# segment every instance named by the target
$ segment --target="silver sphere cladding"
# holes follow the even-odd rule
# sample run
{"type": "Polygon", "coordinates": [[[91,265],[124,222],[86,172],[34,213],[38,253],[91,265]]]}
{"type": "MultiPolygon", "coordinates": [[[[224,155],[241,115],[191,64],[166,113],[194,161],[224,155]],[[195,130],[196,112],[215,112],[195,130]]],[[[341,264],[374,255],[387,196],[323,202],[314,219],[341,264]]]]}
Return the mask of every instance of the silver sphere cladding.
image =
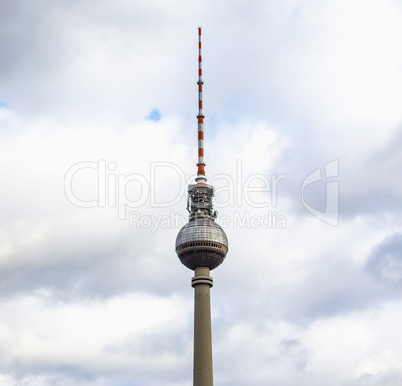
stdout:
{"type": "Polygon", "coordinates": [[[225,258],[228,250],[228,239],[223,229],[216,223],[212,220],[207,218],[196,218],[182,227],[176,238],[176,253],[183,264],[188,268],[193,270],[199,267],[207,267],[211,270],[215,268],[221,264],[225,258]]]}

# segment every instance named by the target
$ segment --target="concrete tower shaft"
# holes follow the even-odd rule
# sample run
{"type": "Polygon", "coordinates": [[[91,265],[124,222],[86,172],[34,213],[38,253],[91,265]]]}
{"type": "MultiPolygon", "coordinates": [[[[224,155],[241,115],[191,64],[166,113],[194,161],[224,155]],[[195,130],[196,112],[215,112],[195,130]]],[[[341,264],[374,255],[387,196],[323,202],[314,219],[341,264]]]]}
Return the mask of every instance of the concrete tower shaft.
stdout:
{"type": "Polygon", "coordinates": [[[209,276],[209,269],[201,267],[195,269],[195,275],[192,279],[192,285],[195,291],[194,326],[194,358],[193,381],[193,386],[213,386],[212,344],[211,323],[210,289],[213,285],[212,277],[209,276]]]}

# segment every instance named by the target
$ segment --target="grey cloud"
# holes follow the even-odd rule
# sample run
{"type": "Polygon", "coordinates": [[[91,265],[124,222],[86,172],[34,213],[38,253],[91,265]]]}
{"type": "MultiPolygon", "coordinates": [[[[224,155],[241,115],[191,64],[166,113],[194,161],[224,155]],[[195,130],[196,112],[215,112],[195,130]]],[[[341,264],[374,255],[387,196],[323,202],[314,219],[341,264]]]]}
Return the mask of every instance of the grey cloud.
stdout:
{"type": "Polygon", "coordinates": [[[344,182],[340,176],[342,190],[340,206],[342,215],[346,218],[353,216],[364,214],[381,215],[386,213],[393,214],[399,213],[402,206],[402,181],[400,173],[402,166],[402,156],[400,150],[400,144],[402,141],[402,129],[399,125],[394,131],[390,139],[383,145],[373,150],[366,158],[361,160],[356,165],[350,164],[345,167],[342,172],[346,174],[344,182]]]}
{"type": "Polygon", "coordinates": [[[395,234],[388,237],[373,250],[368,261],[367,260],[366,268],[367,272],[386,285],[392,288],[402,288],[402,234],[395,234]]]}
{"type": "Polygon", "coordinates": [[[322,171],[323,179],[307,186],[304,192],[306,202],[314,208],[322,212],[326,211],[327,183],[333,181],[337,181],[339,188],[339,211],[340,221],[347,221],[357,216],[368,215],[373,216],[396,215],[402,207],[402,180],[400,176],[400,171],[402,167],[402,156],[400,150],[400,143],[402,143],[402,130],[399,125],[394,131],[392,137],[384,144],[355,159],[343,156],[343,151],[338,153],[335,158],[330,155],[325,155],[324,151],[308,141],[304,143],[302,149],[293,147],[284,150],[275,166],[275,172],[280,171],[288,175],[281,185],[279,200],[283,197],[289,199],[292,204],[292,210],[299,215],[307,217],[312,215],[305,208],[301,199],[302,184],[305,178],[318,168],[322,171]],[[333,159],[339,159],[339,177],[325,180],[324,166],[333,159]]]}
{"type": "MultiPolygon", "coordinates": [[[[269,270],[269,256],[264,264],[260,259],[253,261],[253,267],[259,266],[260,274],[250,269],[240,268],[229,264],[229,259],[237,260],[244,260],[244,255],[235,251],[230,252],[225,268],[225,273],[219,279],[219,288],[214,289],[214,301],[223,314],[218,317],[220,326],[216,329],[224,331],[227,320],[246,320],[258,326],[263,326],[267,321],[286,320],[297,325],[306,326],[314,321],[342,315],[347,316],[350,312],[363,311],[377,306],[383,301],[396,299],[398,295],[389,284],[378,280],[385,275],[393,281],[401,272],[389,271],[391,267],[400,268],[397,252],[400,240],[392,242],[394,255],[383,258],[383,251],[366,257],[367,262],[358,263],[350,255],[350,250],[342,253],[327,254],[314,258],[310,263],[306,263],[293,267],[289,265],[289,273],[295,278],[290,282],[286,279],[279,284],[275,277],[285,272],[277,272],[269,270]],[[233,287],[232,282],[240,283],[233,287]]],[[[258,256],[258,249],[251,248],[249,243],[248,254],[252,256],[258,256]]]]}
{"type": "Polygon", "coordinates": [[[294,361],[294,365],[297,371],[301,372],[306,370],[309,363],[309,355],[306,349],[303,345],[300,339],[292,338],[287,338],[280,341],[280,346],[284,354],[289,357],[294,361]]]}
{"type": "Polygon", "coordinates": [[[362,376],[357,379],[358,385],[371,386],[383,385],[392,386],[397,386],[401,384],[402,378],[402,372],[395,370],[386,370],[379,373],[381,374],[373,374],[369,373],[362,376]]]}
{"type": "Polygon", "coordinates": [[[108,234],[94,226],[90,235],[87,230],[77,229],[69,234],[62,234],[61,229],[56,229],[47,236],[49,240],[44,244],[28,250],[24,249],[15,253],[11,258],[12,263],[3,266],[0,270],[0,296],[8,298],[42,290],[47,291],[54,297],[68,301],[85,298],[105,298],[136,291],[147,292],[166,296],[182,288],[179,281],[185,282],[185,275],[182,271],[175,255],[172,242],[166,246],[167,253],[161,251],[158,247],[158,243],[165,244],[165,235],[158,233],[151,234],[154,241],[150,244],[147,240],[147,230],[135,232],[128,230],[117,236],[112,232],[108,234]],[[20,253],[30,256],[19,256],[20,253]]]}
{"type": "MultiPolygon", "coordinates": [[[[171,95],[172,82],[176,81],[176,90],[183,83],[182,75],[178,80],[180,68],[170,65],[177,76],[166,76],[166,68],[180,53],[180,43],[183,44],[183,38],[178,36],[173,21],[166,20],[164,6],[157,7],[141,2],[128,3],[123,1],[111,3],[107,1],[63,1],[55,3],[39,1],[3,2],[2,27],[0,34],[0,47],[5,59],[0,65],[2,85],[0,89],[1,100],[24,116],[42,116],[46,114],[56,115],[60,119],[77,122],[81,119],[117,121],[112,114],[119,114],[119,123],[142,118],[156,102],[170,103],[171,99],[163,95],[171,95]],[[173,35],[169,39],[167,31],[173,35]]],[[[179,19],[183,16],[178,11],[174,16],[179,19]]]]}

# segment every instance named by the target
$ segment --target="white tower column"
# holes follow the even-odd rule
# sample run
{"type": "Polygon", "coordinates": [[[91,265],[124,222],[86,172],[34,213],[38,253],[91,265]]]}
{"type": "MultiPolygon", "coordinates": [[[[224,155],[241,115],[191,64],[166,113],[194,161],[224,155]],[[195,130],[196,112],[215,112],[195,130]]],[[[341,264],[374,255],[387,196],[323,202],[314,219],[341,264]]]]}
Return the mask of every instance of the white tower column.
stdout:
{"type": "Polygon", "coordinates": [[[211,269],[204,267],[197,267],[195,270],[195,275],[192,279],[192,285],[195,291],[194,326],[194,358],[193,381],[193,386],[213,386],[212,348],[211,325],[210,289],[213,284],[213,279],[209,274],[211,269]]]}

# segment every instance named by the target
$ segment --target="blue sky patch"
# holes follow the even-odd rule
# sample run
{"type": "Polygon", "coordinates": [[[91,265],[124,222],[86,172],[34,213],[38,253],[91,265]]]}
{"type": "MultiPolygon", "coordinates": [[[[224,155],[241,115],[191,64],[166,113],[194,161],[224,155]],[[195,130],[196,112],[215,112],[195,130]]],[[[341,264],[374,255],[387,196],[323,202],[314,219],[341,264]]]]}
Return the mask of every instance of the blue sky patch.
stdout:
{"type": "Polygon", "coordinates": [[[157,109],[153,109],[150,113],[146,118],[146,120],[153,121],[157,122],[158,121],[161,119],[161,115],[159,111],[157,109]]]}

